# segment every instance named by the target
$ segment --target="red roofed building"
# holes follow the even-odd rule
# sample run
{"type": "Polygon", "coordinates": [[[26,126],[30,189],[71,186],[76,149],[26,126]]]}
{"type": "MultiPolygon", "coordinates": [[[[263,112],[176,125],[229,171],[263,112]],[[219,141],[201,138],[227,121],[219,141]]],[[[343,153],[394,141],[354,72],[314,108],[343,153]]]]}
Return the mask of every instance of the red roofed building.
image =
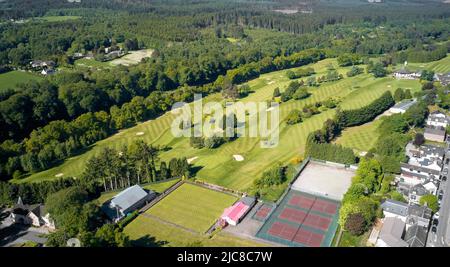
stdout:
{"type": "Polygon", "coordinates": [[[255,203],[256,202],[255,198],[249,197],[243,197],[243,198],[234,204],[233,206],[226,208],[221,216],[221,220],[225,223],[235,226],[239,223],[244,216],[248,213],[255,203]]]}

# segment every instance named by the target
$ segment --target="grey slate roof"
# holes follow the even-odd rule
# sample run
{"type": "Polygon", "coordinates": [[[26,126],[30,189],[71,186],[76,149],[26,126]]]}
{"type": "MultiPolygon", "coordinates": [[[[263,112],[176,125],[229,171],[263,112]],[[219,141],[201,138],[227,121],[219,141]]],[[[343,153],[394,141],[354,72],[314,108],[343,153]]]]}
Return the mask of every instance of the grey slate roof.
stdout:
{"type": "Polygon", "coordinates": [[[413,193],[418,196],[422,196],[428,194],[428,192],[426,188],[421,184],[418,184],[414,185],[411,189],[411,193],[413,193]]]}
{"type": "Polygon", "coordinates": [[[240,202],[244,203],[246,205],[251,207],[252,206],[253,206],[256,200],[255,198],[250,196],[245,196],[247,197],[242,197],[240,200],[240,202]]]}
{"type": "MultiPolygon", "coordinates": [[[[401,163],[401,167],[414,170],[422,172],[439,176],[440,175],[440,171],[428,168],[417,166],[410,164],[405,163],[401,163]]],[[[416,174],[412,174],[413,176],[417,176],[416,174]]]]}
{"type": "Polygon", "coordinates": [[[421,206],[416,204],[409,206],[408,215],[412,215],[417,216],[421,218],[428,219],[428,220],[431,219],[432,210],[429,208],[425,206],[421,206]]]}
{"type": "Polygon", "coordinates": [[[388,246],[393,247],[406,247],[409,245],[405,241],[400,238],[402,237],[405,227],[405,222],[397,218],[392,217],[388,217],[384,219],[384,220],[382,228],[380,232],[379,238],[385,242],[388,246]]]}
{"type": "Polygon", "coordinates": [[[125,210],[131,207],[138,202],[144,198],[149,194],[138,185],[134,185],[124,190],[114,197],[111,201],[112,204],[119,207],[123,210],[125,210]]]}
{"type": "Polygon", "coordinates": [[[425,247],[427,236],[427,229],[416,224],[408,228],[408,229],[405,234],[404,240],[408,243],[410,247],[425,247]]]}
{"type": "Polygon", "coordinates": [[[386,199],[381,205],[381,206],[383,210],[384,211],[392,213],[403,216],[407,216],[408,214],[408,204],[398,201],[390,199],[386,199]]]}
{"type": "Polygon", "coordinates": [[[445,136],[445,129],[441,127],[434,127],[428,126],[426,127],[425,128],[425,134],[432,134],[436,135],[445,136]]]}

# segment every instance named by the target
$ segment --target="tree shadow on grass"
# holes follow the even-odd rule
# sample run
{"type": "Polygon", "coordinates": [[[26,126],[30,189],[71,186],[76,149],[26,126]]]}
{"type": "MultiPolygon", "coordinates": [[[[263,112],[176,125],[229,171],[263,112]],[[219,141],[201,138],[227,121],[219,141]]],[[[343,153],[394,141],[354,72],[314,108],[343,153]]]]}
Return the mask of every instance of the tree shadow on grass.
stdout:
{"type": "Polygon", "coordinates": [[[202,166],[193,166],[190,168],[190,172],[191,176],[196,176],[196,174],[204,167],[202,166]]]}
{"type": "Polygon", "coordinates": [[[148,235],[146,235],[136,240],[131,241],[131,245],[134,247],[161,247],[169,243],[167,242],[169,241],[164,241],[156,240],[155,238],[148,235]]]}

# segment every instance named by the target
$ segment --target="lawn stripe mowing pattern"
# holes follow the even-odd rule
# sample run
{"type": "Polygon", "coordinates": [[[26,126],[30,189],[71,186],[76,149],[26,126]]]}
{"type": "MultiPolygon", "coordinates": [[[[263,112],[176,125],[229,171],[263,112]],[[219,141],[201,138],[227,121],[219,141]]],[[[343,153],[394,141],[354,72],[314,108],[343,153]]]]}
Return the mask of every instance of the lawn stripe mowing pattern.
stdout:
{"type": "MultiPolygon", "coordinates": [[[[168,162],[172,158],[187,157],[185,158],[199,157],[192,163],[200,169],[196,175],[197,179],[237,190],[244,191],[266,170],[278,162],[287,162],[304,152],[304,146],[309,133],[322,127],[324,121],[334,116],[336,110],[328,110],[305,120],[301,123],[288,127],[284,122],[280,126],[280,141],[278,147],[271,149],[260,148],[260,138],[239,138],[233,142],[227,143],[215,149],[195,149],[190,146],[188,138],[174,138],[171,133],[170,126],[174,117],[170,112],[156,119],[147,121],[104,140],[97,142],[90,151],[68,160],[63,164],[47,171],[35,174],[18,182],[54,179],[55,174],[62,173],[66,176],[78,176],[83,172],[86,161],[91,157],[98,154],[105,147],[112,147],[119,148],[125,144],[129,144],[135,140],[140,139],[155,145],[166,145],[172,149],[160,154],[161,160],[168,162]],[[238,162],[233,159],[234,154],[244,155],[244,161],[238,162]],[[144,132],[144,136],[135,136],[139,132],[144,132]]],[[[398,87],[411,88],[412,93],[420,89],[420,83],[415,80],[396,80],[391,77],[375,79],[371,74],[362,74],[335,82],[323,83],[321,86],[309,89],[312,95],[308,99],[298,100],[291,100],[280,105],[280,121],[284,119],[292,109],[302,107],[313,102],[325,100],[329,97],[339,97],[342,101],[341,105],[343,109],[354,109],[368,104],[388,90],[393,91],[398,87]]],[[[282,91],[291,81],[286,76],[286,70],[265,74],[247,83],[254,92],[247,97],[242,99],[243,102],[253,101],[258,102],[271,99],[274,88],[279,87],[282,91]]],[[[330,63],[337,67],[336,59],[327,59],[311,65],[319,75],[326,72],[326,66],[330,63]]],[[[209,101],[222,99],[220,94],[213,94],[203,100],[204,104],[209,101]]],[[[339,72],[346,72],[350,67],[339,68],[339,72]]]]}
{"type": "Polygon", "coordinates": [[[347,147],[352,148],[360,152],[369,150],[374,147],[376,142],[380,135],[377,129],[380,124],[382,120],[379,119],[372,122],[367,123],[363,125],[348,128],[343,131],[340,137],[338,137],[335,143],[347,147]]]}
{"type": "Polygon", "coordinates": [[[167,224],[162,223],[155,219],[142,216],[139,216],[125,227],[124,233],[128,235],[133,244],[139,246],[167,246],[178,247],[187,245],[194,242],[201,242],[203,246],[234,247],[249,247],[262,246],[263,244],[229,235],[223,232],[219,232],[210,238],[206,235],[195,234],[167,224]]]}
{"type": "Polygon", "coordinates": [[[200,233],[205,233],[215,222],[226,208],[232,205],[237,199],[237,197],[227,194],[201,187],[201,186],[185,183],[160,201],[154,206],[145,212],[146,213],[157,217],[163,220],[171,222],[193,230],[200,233]]]}

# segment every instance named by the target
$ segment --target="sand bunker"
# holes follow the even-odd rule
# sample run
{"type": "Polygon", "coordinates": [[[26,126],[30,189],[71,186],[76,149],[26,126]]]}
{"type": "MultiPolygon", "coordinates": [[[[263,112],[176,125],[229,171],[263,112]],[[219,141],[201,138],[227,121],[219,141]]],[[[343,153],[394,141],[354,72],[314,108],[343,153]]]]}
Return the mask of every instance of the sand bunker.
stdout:
{"type": "Polygon", "coordinates": [[[237,161],[243,161],[244,159],[245,158],[241,155],[233,155],[233,158],[237,161]]]}
{"type": "Polygon", "coordinates": [[[140,132],[136,133],[136,136],[140,136],[144,135],[144,132],[140,132]]]}
{"type": "Polygon", "coordinates": [[[268,84],[270,85],[271,84],[275,83],[275,81],[270,81],[268,84]]]}
{"type": "Polygon", "coordinates": [[[190,164],[199,157],[197,156],[187,159],[187,163],[190,164]]]}
{"type": "Polygon", "coordinates": [[[65,174],[61,173],[59,173],[54,176],[58,178],[59,177],[61,177],[65,174]]]}

